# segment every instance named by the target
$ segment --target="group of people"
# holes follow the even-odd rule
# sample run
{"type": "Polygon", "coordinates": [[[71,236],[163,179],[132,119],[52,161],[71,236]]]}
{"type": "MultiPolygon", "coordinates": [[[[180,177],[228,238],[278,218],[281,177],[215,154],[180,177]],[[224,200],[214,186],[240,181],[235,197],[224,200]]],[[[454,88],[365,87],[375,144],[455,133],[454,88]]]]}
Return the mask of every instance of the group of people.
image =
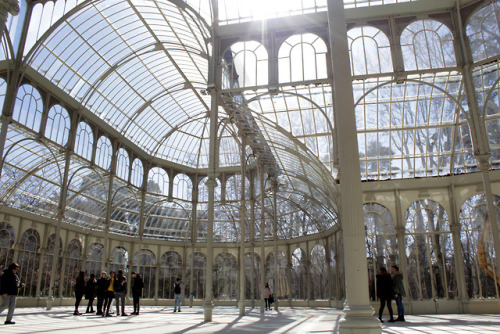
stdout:
{"type": "MultiPolygon", "coordinates": [[[[96,279],[94,274],[91,274],[87,282],[85,280],[85,272],[81,271],[76,279],[74,290],[76,299],[75,306],[74,315],[81,315],[78,309],[84,294],[88,302],[86,313],[94,313],[93,302],[97,296],[97,310],[96,315],[106,316],[108,317],[112,316],[110,309],[114,298],[116,304],[116,315],[120,316],[120,303],[121,305],[121,316],[129,316],[125,311],[125,298],[127,294],[127,280],[122,270],[118,270],[117,274],[112,270],[109,275],[103,270],[100,278],[96,279]]],[[[133,298],[133,302],[134,310],[133,315],[139,315],[140,307],[140,300],[142,293],[144,283],[140,274],[132,271],[131,275],[132,279],[132,283],[130,287],[133,298]]]]}
{"type": "Polygon", "coordinates": [[[377,296],[380,300],[379,319],[383,323],[382,316],[386,303],[389,312],[390,318],[388,322],[405,321],[404,314],[404,308],[402,299],[405,295],[403,280],[403,276],[397,265],[391,267],[392,274],[388,273],[385,267],[381,267],[379,270],[380,272],[377,276],[377,296]],[[397,306],[397,312],[398,316],[395,320],[391,303],[392,299],[395,299],[397,306]]]}

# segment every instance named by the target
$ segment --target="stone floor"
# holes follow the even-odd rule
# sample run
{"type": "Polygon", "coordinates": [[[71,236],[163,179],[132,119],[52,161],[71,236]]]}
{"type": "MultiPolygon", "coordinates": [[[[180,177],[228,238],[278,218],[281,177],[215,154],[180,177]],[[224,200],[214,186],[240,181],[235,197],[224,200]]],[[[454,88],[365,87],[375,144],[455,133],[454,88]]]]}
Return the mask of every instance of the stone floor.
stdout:
{"type": "MultiPolygon", "coordinates": [[[[215,307],[213,314],[213,323],[203,323],[203,311],[201,307],[186,308],[182,309],[182,313],[173,313],[171,307],[143,307],[139,316],[117,317],[102,318],[93,314],[86,314],[79,316],[73,316],[71,307],[56,307],[49,311],[39,308],[17,308],[14,317],[15,325],[3,325],[5,313],[0,316],[0,333],[69,333],[73,334],[82,333],[140,333],[154,334],[161,333],[338,333],[338,321],[342,315],[341,311],[329,308],[283,308],[279,311],[268,311],[262,316],[258,309],[247,309],[247,315],[243,317],[238,316],[238,309],[234,307],[215,307]]],[[[407,316],[405,323],[382,323],[383,333],[405,334],[414,333],[422,334],[447,333],[464,333],[477,334],[500,333],[500,315],[488,315],[429,315],[407,316]]]]}

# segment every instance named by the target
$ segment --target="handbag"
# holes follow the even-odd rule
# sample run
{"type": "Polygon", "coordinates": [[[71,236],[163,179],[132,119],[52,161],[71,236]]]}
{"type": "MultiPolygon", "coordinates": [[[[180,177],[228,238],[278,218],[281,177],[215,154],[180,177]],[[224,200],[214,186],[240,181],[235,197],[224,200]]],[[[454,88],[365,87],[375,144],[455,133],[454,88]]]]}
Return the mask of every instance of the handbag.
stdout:
{"type": "Polygon", "coordinates": [[[272,303],[274,303],[274,298],[272,294],[270,294],[269,297],[269,301],[270,305],[272,303]]]}

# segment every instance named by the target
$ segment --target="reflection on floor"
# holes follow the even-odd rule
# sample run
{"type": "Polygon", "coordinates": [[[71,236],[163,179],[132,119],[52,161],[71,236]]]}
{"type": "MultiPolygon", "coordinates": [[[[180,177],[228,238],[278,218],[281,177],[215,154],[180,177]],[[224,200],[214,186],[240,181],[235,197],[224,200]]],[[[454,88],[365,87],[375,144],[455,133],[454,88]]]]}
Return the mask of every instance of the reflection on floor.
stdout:
{"type": "MultiPolygon", "coordinates": [[[[247,316],[240,317],[237,307],[216,307],[213,312],[213,323],[203,323],[203,311],[202,307],[183,308],[181,313],[173,313],[173,307],[142,307],[140,316],[116,317],[103,318],[92,314],[84,314],[80,316],[72,316],[73,309],[69,307],[56,307],[49,311],[39,308],[17,308],[14,317],[15,325],[3,325],[5,317],[5,312],[0,315],[0,333],[69,333],[73,334],[82,333],[122,333],[126,331],[151,334],[162,333],[338,333],[338,321],[343,314],[340,310],[325,308],[283,308],[278,311],[266,311],[263,316],[258,309],[247,308],[247,316]]],[[[406,323],[395,322],[390,324],[386,322],[382,324],[383,333],[400,334],[418,333],[423,334],[462,333],[477,334],[500,333],[500,315],[411,315],[406,317],[406,323]]],[[[81,307],[79,311],[84,311],[85,307],[81,307]]],[[[130,307],[126,309],[131,312],[130,307]]]]}

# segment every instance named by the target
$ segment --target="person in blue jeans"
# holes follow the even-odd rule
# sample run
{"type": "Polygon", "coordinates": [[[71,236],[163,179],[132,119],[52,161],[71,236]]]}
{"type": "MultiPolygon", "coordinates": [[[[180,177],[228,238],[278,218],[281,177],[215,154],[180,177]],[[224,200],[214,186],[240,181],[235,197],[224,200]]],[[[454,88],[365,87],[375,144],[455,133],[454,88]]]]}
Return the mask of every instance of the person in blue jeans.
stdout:
{"type": "Polygon", "coordinates": [[[174,284],[174,312],[181,312],[182,292],[182,288],[183,284],[181,279],[179,278],[177,278],[175,283],[174,284]]]}
{"type": "Polygon", "coordinates": [[[391,267],[392,272],[393,290],[398,312],[398,317],[394,321],[400,321],[405,322],[404,313],[404,306],[402,301],[402,297],[404,297],[405,293],[403,281],[403,276],[399,269],[397,265],[391,267]]]}
{"type": "Polygon", "coordinates": [[[16,304],[16,300],[18,293],[19,287],[24,287],[24,283],[20,283],[19,275],[18,277],[17,273],[19,266],[17,263],[12,263],[8,268],[4,270],[2,277],[1,275],[0,286],[1,301],[0,306],[0,314],[6,309],[8,309],[7,317],[5,323],[6,324],[16,324],[12,320],[16,304]]]}

